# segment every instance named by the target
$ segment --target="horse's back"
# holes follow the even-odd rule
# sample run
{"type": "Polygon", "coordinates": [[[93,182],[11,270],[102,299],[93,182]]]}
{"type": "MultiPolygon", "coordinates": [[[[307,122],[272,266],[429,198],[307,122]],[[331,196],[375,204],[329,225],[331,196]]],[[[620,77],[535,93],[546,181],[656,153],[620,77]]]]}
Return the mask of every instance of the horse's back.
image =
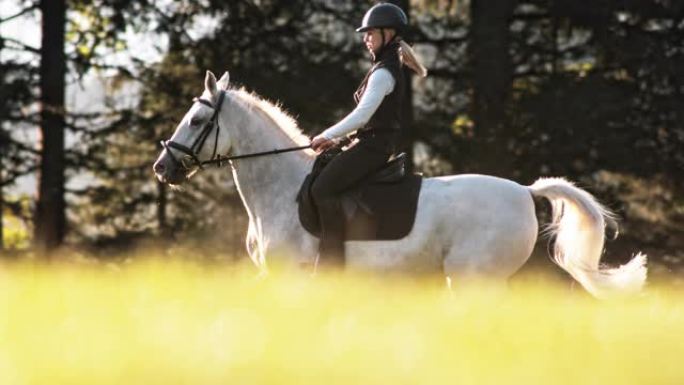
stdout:
{"type": "Polygon", "coordinates": [[[498,208],[503,209],[496,215],[519,214],[521,210],[534,209],[534,204],[528,188],[510,180],[492,176],[476,174],[462,174],[428,178],[423,181],[422,191],[424,195],[420,198],[426,201],[438,200],[442,203],[457,208],[461,208],[468,213],[491,214],[491,212],[484,212],[483,208],[498,208]]]}

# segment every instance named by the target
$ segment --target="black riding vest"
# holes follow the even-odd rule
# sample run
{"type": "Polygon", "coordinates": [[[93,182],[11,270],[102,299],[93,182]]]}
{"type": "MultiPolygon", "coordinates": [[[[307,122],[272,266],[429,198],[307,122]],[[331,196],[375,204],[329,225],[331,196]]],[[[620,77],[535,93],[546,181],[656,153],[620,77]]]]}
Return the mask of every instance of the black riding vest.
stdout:
{"type": "Polygon", "coordinates": [[[398,54],[399,42],[393,41],[383,48],[374,61],[375,62],[354,94],[355,101],[358,104],[366,88],[370,75],[376,70],[380,68],[384,68],[388,70],[394,78],[395,82],[394,88],[392,92],[384,97],[380,105],[368,122],[359,132],[372,132],[378,134],[393,134],[398,137],[401,133],[401,122],[402,108],[405,85],[403,73],[401,69],[402,65],[398,54]]]}

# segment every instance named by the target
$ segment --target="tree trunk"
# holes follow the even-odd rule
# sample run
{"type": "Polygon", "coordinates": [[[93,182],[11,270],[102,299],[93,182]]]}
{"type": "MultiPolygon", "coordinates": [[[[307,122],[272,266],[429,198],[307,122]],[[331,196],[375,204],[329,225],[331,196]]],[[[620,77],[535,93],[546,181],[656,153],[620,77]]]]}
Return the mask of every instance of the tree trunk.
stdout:
{"type": "Polygon", "coordinates": [[[64,189],[65,180],[64,117],[65,84],[66,62],[64,50],[65,46],[65,32],[66,0],[41,0],[40,5],[42,17],[42,34],[40,76],[41,106],[41,152],[37,206],[35,216],[35,243],[38,252],[48,254],[63,243],[66,227],[64,189]]]}
{"type": "Polygon", "coordinates": [[[471,0],[471,24],[469,50],[473,80],[472,114],[475,127],[475,132],[479,145],[482,158],[483,172],[507,177],[512,171],[512,155],[508,148],[509,134],[506,130],[506,104],[509,96],[512,77],[512,64],[509,52],[509,25],[517,0],[471,0]]]}

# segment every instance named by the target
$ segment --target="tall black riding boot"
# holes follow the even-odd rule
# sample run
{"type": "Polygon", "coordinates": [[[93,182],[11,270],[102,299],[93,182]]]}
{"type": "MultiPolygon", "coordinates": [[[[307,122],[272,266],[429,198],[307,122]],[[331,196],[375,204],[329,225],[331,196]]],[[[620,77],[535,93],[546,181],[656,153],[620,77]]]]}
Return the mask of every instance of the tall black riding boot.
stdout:
{"type": "Polygon", "coordinates": [[[344,248],[345,230],[345,217],[339,199],[329,198],[317,203],[318,207],[322,231],[319,252],[318,266],[328,267],[329,266],[343,267],[345,262],[345,252],[344,248]]]}

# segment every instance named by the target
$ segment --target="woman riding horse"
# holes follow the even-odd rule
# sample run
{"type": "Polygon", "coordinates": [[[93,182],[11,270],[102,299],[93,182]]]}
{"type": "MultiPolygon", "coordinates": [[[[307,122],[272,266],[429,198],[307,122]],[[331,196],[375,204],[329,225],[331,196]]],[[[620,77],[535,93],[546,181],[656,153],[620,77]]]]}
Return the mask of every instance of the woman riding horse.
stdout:
{"type": "Polygon", "coordinates": [[[345,224],[340,195],[370,174],[383,166],[395,152],[400,139],[401,129],[400,125],[402,109],[408,107],[402,105],[405,86],[402,65],[406,65],[422,76],[426,76],[426,69],[417,59],[409,45],[402,40],[401,34],[407,25],[408,19],[402,9],[395,5],[381,2],[369,9],[363,18],[362,26],[356,30],[364,33],[364,42],[372,57],[373,64],[354,95],[357,107],[341,121],[327,129],[312,140],[312,148],[319,153],[335,146],[338,139],[356,131],[357,143],[338,155],[325,167],[312,185],[311,192],[318,209],[322,231],[318,263],[339,265],[344,263],[345,224]]]}

